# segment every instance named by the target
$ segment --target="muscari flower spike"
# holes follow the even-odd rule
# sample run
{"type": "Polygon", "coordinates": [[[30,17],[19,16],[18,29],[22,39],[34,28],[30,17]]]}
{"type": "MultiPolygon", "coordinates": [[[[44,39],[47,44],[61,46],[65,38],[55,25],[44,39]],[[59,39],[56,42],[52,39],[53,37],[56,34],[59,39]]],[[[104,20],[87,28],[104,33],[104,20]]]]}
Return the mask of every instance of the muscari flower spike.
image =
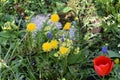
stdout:
{"type": "Polygon", "coordinates": [[[108,51],[108,46],[103,46],[102,48],[102,52],[105,53],[109,52],[108,51]]]}
{"type": "Polygon", "coordinates": [[[62,40],[63,43],[64,41],[64,36],[63,34],[61,41],[62,40]]]}
{"type": "Polygon", "coordinates": [[[53,36],[51,32],[48,32],[47,35],[48,38],[51,39],[52,39],[52,35],[53,36]]]}

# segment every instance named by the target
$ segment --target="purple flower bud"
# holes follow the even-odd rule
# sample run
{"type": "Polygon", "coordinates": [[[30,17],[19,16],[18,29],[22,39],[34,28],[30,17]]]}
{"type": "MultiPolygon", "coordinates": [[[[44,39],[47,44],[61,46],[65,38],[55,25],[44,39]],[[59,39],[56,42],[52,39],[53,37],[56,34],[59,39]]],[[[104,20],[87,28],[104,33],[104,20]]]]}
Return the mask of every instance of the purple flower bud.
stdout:
{"type": "Polygon", "coordinates": [[[51,32],[48,32],[47,35],[48,38],[51,39],[52,39],[52,35],[53,36],[51,32]]]}
{"type": "Polygon", "coordinates": [[[109,52],[108,51],[108,46],[103,46],[102,48],[102,52],[105,53],[109,52]]]}
{"type": "Polygon", "coordinates": [[[63,43],[64,41],[64,37],[63,35],[61,40],[62,40],[63,43]]]}

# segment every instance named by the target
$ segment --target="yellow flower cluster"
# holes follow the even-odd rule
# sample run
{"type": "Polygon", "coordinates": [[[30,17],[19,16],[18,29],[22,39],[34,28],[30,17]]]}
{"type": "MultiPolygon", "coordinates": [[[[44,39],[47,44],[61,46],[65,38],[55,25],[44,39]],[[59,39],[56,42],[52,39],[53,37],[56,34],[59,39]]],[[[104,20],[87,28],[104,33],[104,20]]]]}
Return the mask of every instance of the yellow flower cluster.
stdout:
{"type": "Polygon", "coordinates": [[[68,22],[64,25],[63,29],[66,30],[70,30],[71,24],[72,23],[68,22]]]}
{"type": "Polygon", "coordinates": [[[53,49],[57,49],[58,45],[58,41],[56,40],[51,40],[51,42],[47,42],[43,43],[42,48],[43,51],[45,52],[49,52],[53,49]]]}
{"type": "Polygon", "coordinates": [[[25,20],[29,20],[29,16],[27,16],[26,15],[25,20]]]}
{"type": "Polygon", "coordinates": [[[27,25],[27,29],[25,29],[29,32],[32,32],[36,30],[36,25],[34,23],[30,23],[27,25]]]}
{"type": "Polygon", "coordinates": [[[51,21],[56,23],[57,22],[61,19],[60,18],[58,14],[52,14],[50,18],[51,21]]]}
{"type": "Polygon", "coordinates": [[[1,2],[6,2],[6,0],[1,0],[1,2]]]}
{"type": "Polygon", "coordinates": [[[74,52],[74,54],[78,54],[80,50],[80,49],[81,48],[77,47],[74,52]]]}
{"type": "Polygon", "coordinates": [[[7,21],[4,25],[3,27],[2,25],[2,30],[14,30],[18,29],[18,25],[17,27],[14,22],[7,21]]]}
{"type": "Polygon", "coordinates": [[[114,60],[115,64],[119,64],[120,63],[119,58],[117,58],[114,60]]]}
{"type": "Polygon", "coordinates": [[[77,16],[73,19],[75,20],[78,20],[79,18],[77,16]]]}

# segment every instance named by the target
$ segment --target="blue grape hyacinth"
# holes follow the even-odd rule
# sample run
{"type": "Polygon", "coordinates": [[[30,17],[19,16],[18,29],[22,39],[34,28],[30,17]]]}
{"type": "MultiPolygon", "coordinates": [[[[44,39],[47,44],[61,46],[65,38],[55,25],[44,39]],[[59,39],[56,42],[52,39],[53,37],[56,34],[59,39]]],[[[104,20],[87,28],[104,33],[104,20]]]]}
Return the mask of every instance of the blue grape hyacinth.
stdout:
{"type": "Polygon", "coordinates": [[[47,35],[48,38],[51,39],[52,39],[52,35],[53,36],[51,32],[48,32],[47,35]]]}
{"type": "Polygon", "coordinates": [[[103,46],[102,48],[102,52],[105,53],[109,52],[108,51],[108,46],[103,46]]]}
{"type": "Polygon", "coordinates": [[[62,40],[63,43],[64,41],[64,36],[63,34],[61,41],[62,40]]]}

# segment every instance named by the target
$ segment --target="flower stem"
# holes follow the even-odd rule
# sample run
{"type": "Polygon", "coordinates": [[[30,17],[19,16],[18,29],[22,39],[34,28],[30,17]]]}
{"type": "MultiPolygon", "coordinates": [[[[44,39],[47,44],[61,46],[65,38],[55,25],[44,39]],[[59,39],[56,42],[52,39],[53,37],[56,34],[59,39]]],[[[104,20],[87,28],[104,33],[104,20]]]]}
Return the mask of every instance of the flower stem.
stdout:
{"type": "Polygon", "coordinates": [[[102,80],[105,80],[105,77],[102,77],[102,80]]]}

